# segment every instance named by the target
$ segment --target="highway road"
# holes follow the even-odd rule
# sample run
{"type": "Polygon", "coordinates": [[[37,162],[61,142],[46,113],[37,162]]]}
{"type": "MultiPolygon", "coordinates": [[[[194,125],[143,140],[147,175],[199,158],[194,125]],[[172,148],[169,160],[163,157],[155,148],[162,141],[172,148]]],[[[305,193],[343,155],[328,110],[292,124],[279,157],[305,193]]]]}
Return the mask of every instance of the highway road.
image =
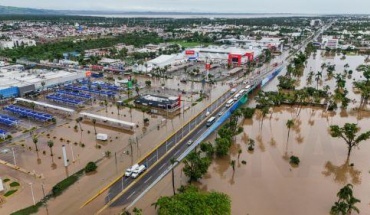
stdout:
{"type": "MultiPolygon", "coordinates": [[[[213,116],[218,117],[219,112],[225,112],[224,103],[232,97],[231,93],[226,93],[195,117],[188,123],[184,124],[183,128],[179,130],[169,138],[166,141],[166,142],[157,149],[150,153],[140,164],[145,164],[149,169],[136,179],[134,179],[127,177],[123,177],[111,186],[105,200],[106,205],[97,213],[102,211],[108,206],[113,207],[126,205],[136,199],[143,191],[160,177],[171,164],[170,162],[171,158],[176,158],[186,151],[188,147],[187,142],[190,140],[194,140],[201,136],[207,129],[206,122],[206,118],[213,116]],[[210,112],[211,114],[207,117],[205,112],[210,112]]],[[[267,71],[262,74],[251,76],[248,81],[250,83],[258,83],[273,70],[267,71]]],[[[304,44],[297,50],[300,50],[306,46],[311,39],[316,38],[319,32],[317,34],[312,36],[302,43],[304,44]]],[[[246,85],[242,84],[238,86],[239,90],[246,85]]],[[[291,56],[286,59],[285,64],[291,56]]]]}
{"type": "MultiPolygon", "coordinates": [[[[181,129],[169,138],[167,139],[165,143],[156,150],[151,153],[146,158],[141,164],[145,164],[148,168],[148,170],[136,179],[134,179],[127,177],[123,177],[111,186],[105,199],[106,204],[112,207],[125,205],[131,202],[159,177],[172,163],[169,162],[171,158],[176,158],[186,151],[189,146],[187,144],[189,140],[195,140],[205,132],[208,127],[206,125],[206,119],[212,116],[218,117],[219,113],[221,112],[225,113],[226,109],[224,103],[234,96],[228,92],[227,92],[214,102],[207,108],[195,117],[181,129]],[[207,111],[211,113],[208,117],[206,115],[207,111]]],[[[250,83],[256,82],[258,83],[266,76],[276,69],[275,68],[270,71],[267,71],[258,75],[253,76],[247,81],[250,83]]],[[[240,84],[237,88],[239,90],[247,84],[240,84]]]]}

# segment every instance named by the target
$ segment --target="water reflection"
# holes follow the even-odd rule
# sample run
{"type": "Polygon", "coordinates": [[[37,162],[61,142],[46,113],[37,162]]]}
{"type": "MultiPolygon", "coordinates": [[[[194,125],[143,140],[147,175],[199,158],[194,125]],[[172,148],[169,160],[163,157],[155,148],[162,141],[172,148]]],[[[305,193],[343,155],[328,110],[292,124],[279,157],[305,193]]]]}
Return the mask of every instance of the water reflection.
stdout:
{"type": "Polygon", "coordinates": [[[354,164],[349,164],[349,160],[347,159],[344,164],[336,166],[330,161],[327,162],[324,167],[325,169],[326,170],[321,173],[327,177],[329,177],[333,175],[334,179],[335,182],[343,184],[351,183],[354,184],[359,184],[361,183],[361,179],[360,174],[361,176],[361,171],[356,169],[353,165],[354,164]]]}

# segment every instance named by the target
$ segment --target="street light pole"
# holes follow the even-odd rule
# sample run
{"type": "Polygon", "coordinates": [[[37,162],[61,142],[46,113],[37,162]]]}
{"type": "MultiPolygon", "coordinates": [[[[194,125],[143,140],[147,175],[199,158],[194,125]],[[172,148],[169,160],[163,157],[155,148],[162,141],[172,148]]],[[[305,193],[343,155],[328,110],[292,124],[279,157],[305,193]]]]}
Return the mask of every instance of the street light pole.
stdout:
{"type": "Polygon", "coordinates": [[[36,204],[34,195],[32,183],[29,183],[31,188],[31,192],[34,205],[36,204]]]}
{"type": "Polygon", "coordinates": [[[13,159],[14,161],[14,165],[17,166],[16,161],[15,155],[14,148],[12,148],[13,159]]]}

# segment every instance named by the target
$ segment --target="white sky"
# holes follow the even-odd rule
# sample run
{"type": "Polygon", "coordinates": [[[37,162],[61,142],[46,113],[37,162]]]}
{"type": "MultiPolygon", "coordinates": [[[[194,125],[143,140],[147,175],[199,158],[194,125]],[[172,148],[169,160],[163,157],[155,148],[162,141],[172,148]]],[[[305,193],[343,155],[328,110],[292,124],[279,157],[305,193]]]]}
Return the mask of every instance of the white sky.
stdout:
{"type": "Polygon", "coordinates": [[[370,0],[252,0],[166,0],[102,0],[98,1],[94,0],[21,0],[0,0],[0,5],[11,6],[36,8],[49,9],[78,10],[108,10],[131,11],[168,11],[177,12],[181,11],[190,12],[224,12],[247,13],[309,13],[320,14],[343,13],[349,14],[356,13],[370,14],[370,0]]]}

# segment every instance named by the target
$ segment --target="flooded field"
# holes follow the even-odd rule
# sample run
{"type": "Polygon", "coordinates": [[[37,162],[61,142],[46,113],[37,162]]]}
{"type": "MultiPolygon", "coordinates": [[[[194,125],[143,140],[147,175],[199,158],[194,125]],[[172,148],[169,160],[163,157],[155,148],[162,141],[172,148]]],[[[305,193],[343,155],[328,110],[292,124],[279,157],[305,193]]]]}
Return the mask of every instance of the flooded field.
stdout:
{"type": "MultiPolygon", "coordinates": [[[[340,56],[329,58],[324,57],[318,52],[315,59],[310,58],[298,89],[307,85],[305,76],[311,71],[321,71],[321,64],[330,62],[337,65],[335,73],[343,73],[345,63],[349,64],[348,70],[353,70],[352,77],[347,77],[346,87],[349,91],[348,96],[352,101],[346,111],[339,108],[336,112],[328,113],[323,109],[307,107],[302,109],[300,115],[296,118],[298,107],[283,106],[272,108],[263,121],[258,111],[251,120],[242,120],[241,125],[245,131],[236,137],[229,156],[214,160],[206,175],[198,184],[201,189],[209,191],[214,190],[228,194],[232,200],[232,214],[283,214],[324,215],[329,213],[331,207],[337,199],[336,195],[340,188],[349,183],[354,184],[354,196],[362,201],[357,205],[362,214],[370,214],[370,162],[369,158],[370,148],[370,140],[361,142],[358,148],[354,148],[349,161],[347,161],[347,146],[343,140],[331,137],[328,129],[330,125],[337,125],[342,126],[346,123],[357,123],[361,128],[360,133],[370,130],[369,112],[355,110],[359,103],[360,95],[352,93],[352,79],[359,80],[363,74],[355,70],[357,66],[364,63],[365,56],[347,56],[345,60],[340,60],[340,56]],[[291,155],[299,157],[301,163],[297,166],[293,166],[288,162],[291,155]],[[250,137],[256,141],[254,152],[249,152],[247,142],[250,137]],[[295,124],[291,130],[289,137],[286,121],[294,118],[295,124]],[[230,164],[231,160],[236,160],[237,164],[234,173],[230,164]],[[238,160],[238,149],[243,150],[238,160]],[[241,163],[246,160],[246,165],[241,163]]],[[[161,195],[171,195],[171,187],[167,186],[172,178],[168,176],[135,205],[144,209],[144,214],[156,214],[154,207],[150,206],[161,195]]],[[[325,85],[329,85],[333,91],[335,87],[335,79],[329,80],[324,70],[322,81],[319,85],[321,89],[325,85]]],[[[186,179],[181,172],[180,166],[175,169],[177,188],[181,184],[186,184],[186,179]]],[[[275,90],[279,80],[275,79],[265,87],[264,91],[275,90]]],[[[317,87],[314,80],[310,86],[317,87]]],[[[254,106],[255,102],[251,102],[248,106],[254,106]]],[[[211,141],[216,137],[208,137],[211,141]]]]}

